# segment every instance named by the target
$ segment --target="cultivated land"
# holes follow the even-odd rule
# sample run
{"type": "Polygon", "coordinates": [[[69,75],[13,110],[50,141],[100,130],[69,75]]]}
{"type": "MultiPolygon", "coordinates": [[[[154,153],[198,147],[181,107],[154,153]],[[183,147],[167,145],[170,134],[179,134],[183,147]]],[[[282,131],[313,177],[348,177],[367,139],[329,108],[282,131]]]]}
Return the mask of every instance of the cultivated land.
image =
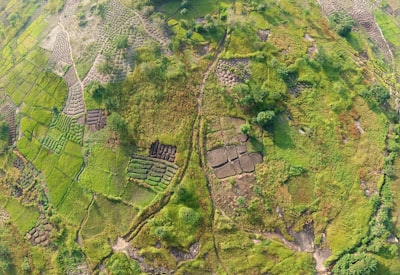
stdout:
{"type": "Polygon", "coordinates": [[[399,124],[400,1],[358,0],[281,1],[269,0],[241,1],[219,0],[88,0],[10,1],[0,0],[0,274],[399,274],[400,200],[400,128],[399,124]]]}

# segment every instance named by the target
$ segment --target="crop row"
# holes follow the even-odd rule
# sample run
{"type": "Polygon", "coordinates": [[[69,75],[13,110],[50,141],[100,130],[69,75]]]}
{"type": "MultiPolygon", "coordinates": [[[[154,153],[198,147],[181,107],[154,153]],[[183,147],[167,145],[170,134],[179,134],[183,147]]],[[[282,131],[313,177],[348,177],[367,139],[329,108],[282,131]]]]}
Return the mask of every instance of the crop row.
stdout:
{"type": "Polygon", "coordinates": [[[156,159],[137,156],[133,156],[130,161],[127,168],[127,176],[131,179],[141,181],[143,182],[156,192],[160,192],[164,191],[173,178],[177,171],[177,166],[156,159]]]}
{"type": "Polygon", "coordinates": [[[42,143],[45,148],[56,153],[56,154],[60,154],[63,150],[67,141],[67,138],[65,134],[62,134],[56,139],[48,135],[42,140],[42,143]]]}
{"type": "Polygon", "coordinates": [[[83,132],[84,127],[81,125],[77,123],[76,119],[70,117],[63,114],[60,114],[53,118],[53,119],[50,125],[51,128],[55,128],[59,130],[65,134],[67,138],[67,139],[79,144],[82,144],[83,132]]]}

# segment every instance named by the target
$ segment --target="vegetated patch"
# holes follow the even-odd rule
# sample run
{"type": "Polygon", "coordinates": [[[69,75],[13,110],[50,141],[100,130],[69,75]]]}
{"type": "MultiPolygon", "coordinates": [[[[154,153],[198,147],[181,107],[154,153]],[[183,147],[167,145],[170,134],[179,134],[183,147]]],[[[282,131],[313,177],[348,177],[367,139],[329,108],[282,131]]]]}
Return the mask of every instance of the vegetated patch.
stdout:
{"type": "Polygon", "coordinates": [[[93,110],[89,110],[87,111],[86,120],[86,125],[88,125],[89,126],[91,131],[97,131],[102,129],[106,126],[107,120],[107,115],[105,111],[106,110],[99,109],[95,109],[93,110]]]}
{"type": "Polygon", "coordinates": [[[220,59],[217,64],[216,73],[217,77],[221,84],[230,88],[234,86],[239,83],[242,83],[249,79],[250,75],[249,69],[248,67],[249,63],[249,59],[220,59]]]}
{"type": "Polygon", "coordinates": [[[17,177],[13,182],[10,186],[11,190],[11,194],[25,204],[29,204],[36,203],[38,199],[44,196],[44,192],[40,190],[40,186],[43,182],[42,176],[40,172],[36,169],[32,163],[28,162],[24,163],[22,159],[16,156],[13,162],[13,166],[19,171],[16,173],[17,177]]]}
{"type": "Polygon", "coordinates": [[[162,192],[166,189],[176,173],[178,168],[176,165],[163,160],[133,155],[128,165],[127,170],[127,175],[130,180],[139,183],[139,184],[156,192],[162,192]]]}

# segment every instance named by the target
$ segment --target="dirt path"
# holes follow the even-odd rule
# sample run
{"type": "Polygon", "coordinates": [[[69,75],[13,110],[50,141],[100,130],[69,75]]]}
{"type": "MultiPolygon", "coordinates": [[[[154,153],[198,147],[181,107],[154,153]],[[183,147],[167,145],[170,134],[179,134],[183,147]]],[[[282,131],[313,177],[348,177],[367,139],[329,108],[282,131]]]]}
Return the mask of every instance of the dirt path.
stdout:
{"type": "MultiPolygon", "coordinates": [[[[72,61],[72,65],[71,65],[74,71],[75,76],[78,84],[79,84],[80,88],[80,95],[82,99],[83,109],[83,114],[87,113],[86,112],[86,105],[84,99],[84,93],[83,95],[84,88],[83,84],[80,78],[76,69],[76,68],[72,53],[71,42],[70,36],[68,32],[62,24],[60,20],[59,20],[58,24],[61,28],[63,32],[67,35],[68,45],[68,46],[70,57],[72,61]]],[[[63,109],[67,108],[69,102],[68,101],[72,96],[71,91],[71,87],[68,87],[68,96],[66,104],[63,109]]]]}
{"type": "Polygon", "coordinates": [[[85,217],[84,218],[81,222],[79,226],[79,228],[77,232],[77,243],[81,246],[83,245],[82,241],[83,241],[81,233],[83,228],[84,227],[86,223],[89,218],[89,214],[92,206],[97,197],[97,195],[95,194],[93,194],[92,199],[87,208],[85,217]]]}
{"type": "Polygon", "coordinates": [[[199,128],[196,132],[193,128],[193,134],[197,135],[197,142],[199,157],[200,166],[206,179],[206,183],[208,192],[212,203],[212,210],[210,218],[211,223],[211,228],[213,240],[213,245],[217,258],[219,262],[223,268],[226,274],[229,274],[226,268],[219,255],[218,249],[216,243],[214,228],[215,218],[215,204],[207,172],[207,168],[205,162],[206,156],[206,150],[204,142],[204,136],[202,136],[204,123],[202,109],[203,111],[203,97],[205,90],[205,86],[208,78],[210,74],[214,69],[218,62],[219,56],[225,45],[227,33],[226,29],[223,38],[218,48],[212,61],[203,76],[202,81],[200,85],[199,93],[197,99],[197,119],[199,128]]]}

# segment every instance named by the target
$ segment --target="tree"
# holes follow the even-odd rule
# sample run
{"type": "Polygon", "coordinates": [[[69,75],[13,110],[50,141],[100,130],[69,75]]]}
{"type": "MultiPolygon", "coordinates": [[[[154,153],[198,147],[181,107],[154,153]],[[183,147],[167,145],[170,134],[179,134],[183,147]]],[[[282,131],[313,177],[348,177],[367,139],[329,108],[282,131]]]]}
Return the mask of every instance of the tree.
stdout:
{"type": "Polygon", "coordinates": [[[262,126],[265,126],[269,124],[275,116],[275,113],[272,111],[262,111],[264,112],[259,112],[256,119],[257,123],[262,126]]]}
{"type": "Polygon", "coordinates": [[[187,207],[181,207],[179,210],[179,216],[182,222],[185,224],[193,225],[197,223],[200,217],[200,216],[196,211],[191,208],[187,207]]]}

